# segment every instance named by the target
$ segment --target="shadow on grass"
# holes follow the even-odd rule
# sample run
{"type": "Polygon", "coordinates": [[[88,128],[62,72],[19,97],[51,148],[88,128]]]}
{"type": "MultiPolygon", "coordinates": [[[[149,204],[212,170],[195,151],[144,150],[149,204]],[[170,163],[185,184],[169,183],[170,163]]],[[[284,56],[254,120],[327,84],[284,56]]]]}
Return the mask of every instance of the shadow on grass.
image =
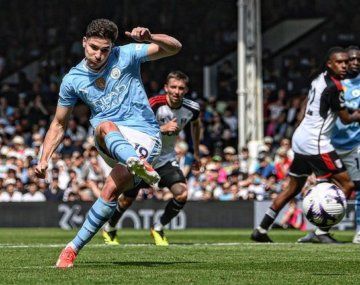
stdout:
{"type": "Polygon", "coordinates": [[[197,264],[202,262],[190,261],[131,261],[118,261],[100,262],[96,262],[88,261],[90,262],[79,263],[79,265],[84,266],[89,266],[104,267],[113,265],[120,266],[134,266],[153,267],[164,266],[180,264],[197,264]]]}

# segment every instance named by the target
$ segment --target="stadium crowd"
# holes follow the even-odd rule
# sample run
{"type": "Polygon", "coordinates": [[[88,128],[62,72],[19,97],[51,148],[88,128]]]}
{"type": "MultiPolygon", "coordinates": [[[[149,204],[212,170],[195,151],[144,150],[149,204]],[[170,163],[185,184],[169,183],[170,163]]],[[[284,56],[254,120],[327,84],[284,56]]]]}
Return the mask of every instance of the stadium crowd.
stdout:
{"type": "MultiPolygon", "coordinates": [[[[58,85],[50,80],[49,84],[39,76],[34,82],[30,82],[24,74],[22,82],[15,86],[3,85],[0,94],[0,201],[93,201],[99,194],[104,178],[109,174],[109,169],[96,150],[92,135],[93,131],[89,125],[87,109],[81,104],[75,108],[74,116],[70,121],[62,144],[50,162],[50,169],[46,180],[38,179],[34,172],[44,135],[57,101],[58,85]]],[[[286,172],[292,158],[289,139],[277,139],[276,132],[265,138],[265,143],[261,148],[257,160],[253,161],[249,160],[249,149],[243,148],[238,154],[236,149],[237,135],[237,117],[230,101],[217,101],[214,97],[208,100],[198,99],[202,109],[202,118],[201,171],[195,175],[191,170],[192,158],[187,131],[181,133],[176,148],[178,159],[182,169],[189,179],[189,200],[242,200],[271,198],[278,193],[286,182],[286,172]]],[[[143,189],[139,195],[138,199],[151,199],[168,200],[172,195],[166,190],[155,192],[150,189],[143,189]]],[[[283,111],[292,112],[284,106],[283,111]]],[[[161,89],[156,93],[162,93],[161,89]]]]}

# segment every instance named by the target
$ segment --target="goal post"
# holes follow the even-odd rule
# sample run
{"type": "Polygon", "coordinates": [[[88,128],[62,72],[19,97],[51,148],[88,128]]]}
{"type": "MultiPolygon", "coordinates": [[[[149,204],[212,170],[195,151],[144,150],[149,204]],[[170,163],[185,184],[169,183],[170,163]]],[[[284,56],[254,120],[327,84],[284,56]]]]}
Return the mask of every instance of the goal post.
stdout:
{"type": "Polygon", "coordinates": [[[238,84],[237,88],[238,106],[238,146],[239,150],[250,142],[256,142],[261,143],[263,139],[263,103],[262,84],[261,29],[261,23],[260,0],[238,0],[238,35],[237,48],[238,84]]]}

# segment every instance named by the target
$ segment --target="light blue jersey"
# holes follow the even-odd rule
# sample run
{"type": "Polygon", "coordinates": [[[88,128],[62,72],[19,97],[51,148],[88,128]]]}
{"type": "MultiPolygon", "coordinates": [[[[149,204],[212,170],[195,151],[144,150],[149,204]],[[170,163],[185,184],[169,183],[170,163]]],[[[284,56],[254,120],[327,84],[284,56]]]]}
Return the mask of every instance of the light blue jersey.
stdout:
{"type": "MultiPolygon", "coordinates": [[[[350,123],[352,124],[344,125],[338,118],[335,124],[333,131],[331,140],[333,145],[336,149],[345,150],[350,150],[359,145],[360,143],[360,126],[358,122],[350,123]]],[[[344,92],[345,106],[350,110],[355,110],[360,108],[360,73],[358,76],[352,79],[346,79],[341,82],[344,88],[344,92]]]]}
{"type": "Polygon", "coordinates": [[[113,47],[107,62],[100,72],[95,72],[87,67],[85,59],[75,66],[70,71],[63,79],[60,90],[58,105],[63,106],[74,106],[79,98],[88,105],[91,111],[90,123],[95,129],[101,122],[110,121],[140,131],[154,137],[159,135],[159,127],[154,114],[148,102],[147,96],[141,80],[140,69],[140,65],[147,60],[148,44],[130,44],[122,46],[113,47]]]}

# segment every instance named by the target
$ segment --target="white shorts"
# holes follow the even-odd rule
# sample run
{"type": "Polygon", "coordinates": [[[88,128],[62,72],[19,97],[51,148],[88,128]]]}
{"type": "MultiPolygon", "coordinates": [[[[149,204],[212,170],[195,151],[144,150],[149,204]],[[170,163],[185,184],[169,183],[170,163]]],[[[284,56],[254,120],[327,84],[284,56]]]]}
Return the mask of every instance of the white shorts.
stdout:
{"type": "Polygon", "coordinates": [[[360,146],[358,146],[351,150],[344,150],[336,149],[336,151],[344,164],[346,167],[352,181],[360,181],[360,146]]]}
{"type": "MultiPolygon", "coordinates": [[[[161,141],[160,137],[152,137],[147,134],[133,129],[125,126],[117,125],[123,138],[134,147],[135,150],[139,157],[145,158],[149,163],[153,164],[161,152],[161,141]]],[[[110,156],[101,148],[95,139],[95,144],[101,156],[108,165],[112,168],[120,162],[116,160],[110,156]]]]}

